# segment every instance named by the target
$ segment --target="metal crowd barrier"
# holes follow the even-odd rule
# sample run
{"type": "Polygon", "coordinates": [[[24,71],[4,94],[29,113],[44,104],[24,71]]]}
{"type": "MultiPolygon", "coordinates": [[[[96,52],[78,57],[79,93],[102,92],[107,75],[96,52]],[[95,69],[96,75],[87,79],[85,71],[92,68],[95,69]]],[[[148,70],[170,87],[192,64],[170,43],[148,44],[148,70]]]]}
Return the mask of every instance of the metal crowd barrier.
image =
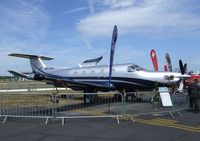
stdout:
{"type": "Polygon", "coordinates": [[[181,114],[179,111],[186,109],[189,107],[189,98],[187,92],[181,91],[176,91],[172,94],[171,99],[172,97],[173,109],[173,110],[179,113],[180,116],[181,114]]]}
{"type": "Polygon", "coordinates": [[[173,112],[174,113],[176,112],[181,116],[180,110],[186,109],[188,106],[188,100],[187,95],[186,95],[183,93],[170,93],[170,95],[172,102],[172,106],[170,106],[166,107],[162,105],[162,102],[160,96],[158,92],[133,92],[129,93],[126,93],[124,96],[124,112],[126,115],[130,115],[134,116],[148,114],[168,113],[174,118],[173,112]]]}
{"type": "Polygon", "coordinates": [[[66,119],[73,118],[100,118],[109,117],[116,118],[119,125],[119,117],[124,116],[133,116],[147,114],[165,113],[169,113],[174,119],[173,113],[176,112],[180,115],[182,114],[179,111],[188,107],[188,100],[187,96],[183,93],[176,93],[170,94],[172,100],[173,106],[167,107],[162,106],[162,103],[158,92],[137,92],[127,93],[123,95],[119,93],[108,92],[110,93],[80,93],[52,94],[36,94],[32,93],[22,94],[6,93],[0,94],[0,116],[4,118],[3,123],[6,121],[7,117],[21,117],[42,118],[46,118],[46,125],[49,119],[62,119],[62,124],[64,125],[66,119]]]}
{"type": "Polygon", "coordinates": [[[57,118],[61,118],[62,120],[62,124],[64,124],[65,120],[65,119],[74,118],[95,118],[112,117],[117,118],[118,125],[119,123],[119,117],[123,114],[122,110],[123,102],[123,98],[122,94],[118,93],[86,93],[88,94],[80,93],[72,93],[70,94],[60,94],[56,95],[55,100],[56,101],[55,108],[55,117],[57,118]]]}
{"type": "Polygon", "coordinates": [[[3,123],[6,121],[7,117],[19,117],[44,118],[48,119],[46,121],[47,124],[49,118],[53,118],[53,110],[54,110],[52,102],[52,97],[54,97],[50,94],[35,94],[29,93],[25,94],[9,93],[3,93],[5,94],[0,94],[0,116],[3,117],[4,117],[3,123]]]}

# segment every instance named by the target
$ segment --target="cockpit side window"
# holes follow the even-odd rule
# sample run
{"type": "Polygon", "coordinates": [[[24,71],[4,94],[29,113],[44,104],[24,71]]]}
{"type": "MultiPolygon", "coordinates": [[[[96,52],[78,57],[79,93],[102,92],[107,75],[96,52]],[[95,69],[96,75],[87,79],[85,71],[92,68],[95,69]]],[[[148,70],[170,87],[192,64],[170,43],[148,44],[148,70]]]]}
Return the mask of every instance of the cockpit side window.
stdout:
{"type": "Polygon", "coordinates": [[[134,72],[136,69],[134,66],[128,66],[128,72],[134,72]]]}
{"type": "Polygon", "coordinates": [[[136,70],[138,71],[145,70],[145,69],[137,65],[135,65],[136,70]]]}

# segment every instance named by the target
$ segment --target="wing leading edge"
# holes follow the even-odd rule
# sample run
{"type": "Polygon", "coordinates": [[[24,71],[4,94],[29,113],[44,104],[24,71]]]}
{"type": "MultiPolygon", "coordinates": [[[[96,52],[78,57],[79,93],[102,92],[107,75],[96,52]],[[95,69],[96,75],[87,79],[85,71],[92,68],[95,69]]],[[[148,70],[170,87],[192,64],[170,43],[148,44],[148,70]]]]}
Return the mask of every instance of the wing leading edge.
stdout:
{"type": "MultiPolygon", "coordinates": [[[[49,82],[50,82],[54,83],[52,84],[59,83],[63,84],[63,87],[69,87],[76,86],[84,88],[91,87],[102,89],[109,89],[109,83],[106,82],[101,84],[87,82],[83,82],[77,81],[73,79],[68,79],[65,77],[56,76],[46,75],[37,74],[30,76],[32,75],[29,75],[19,72],[13,70],[9,70],[7,71],[16,76],[20,76],[20,77],[32,80],[41,80],[49,82]]],[[[114,87],[111,83],[111,88],[115,89],[114,88],[114,87]]]]}
{"type": "MultiPolygon", "coordinates": [[[[109,83],[106,82],[101,84],[86,82],[77,81],[73,79],[61,78],[60,78],[49,76],[44,75],[43,78],[44,79],[50,81],[54,83],[62,83],[64,87],[65,86],[69,86],[67,87],[76,86],[84,88],[91,87],[102,89],[104,88],[105,89],[109,89],[109,83]]],[[[111,88],[115,89],[114,88],[114,87],[111,83],[111,88]]]]}

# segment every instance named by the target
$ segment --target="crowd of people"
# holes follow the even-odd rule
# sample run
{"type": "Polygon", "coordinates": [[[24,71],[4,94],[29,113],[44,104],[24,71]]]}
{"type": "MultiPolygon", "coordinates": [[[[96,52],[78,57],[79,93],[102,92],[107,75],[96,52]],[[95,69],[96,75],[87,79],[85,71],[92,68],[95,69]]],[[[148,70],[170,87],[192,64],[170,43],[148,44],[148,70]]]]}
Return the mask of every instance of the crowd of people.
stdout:
{"type": "Polygon", "coordinates": [[[195,80],[189,83],[188,88],[189,105],[189,106],[195,113],[199,113],[200,112],[199,105],[200,92],[200,88],[198,79],[195,79],[195,80]]]}

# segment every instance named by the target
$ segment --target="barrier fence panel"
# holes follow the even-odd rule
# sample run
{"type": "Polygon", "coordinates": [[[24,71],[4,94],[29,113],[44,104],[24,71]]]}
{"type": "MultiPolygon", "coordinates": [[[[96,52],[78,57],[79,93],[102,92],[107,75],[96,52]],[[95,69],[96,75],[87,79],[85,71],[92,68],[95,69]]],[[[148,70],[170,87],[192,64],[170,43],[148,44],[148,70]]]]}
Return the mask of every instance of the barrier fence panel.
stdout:
{"type": "Polygon", "coordinates": [[[144,114],[158,112],[162,110],[161,107],[161,100],[159,96],[159,93],[147,92],[142,93],[138,92],[135,92],[131,93],[126,93],[124,97],[125,103],[125,113],[128,114],[138,115],[139,114],[144,114]]]}
{"type": "Polygon", "coordinates": [[[127,93],[123,95],[119,93],[110,92],[108,93],[73,93],[61,94],[53,95],[48,93],[44,94],[25,93],[27,94],[19,93],[0,93],[0,116],[4,118],[4,123],[7,117],[27,117],[42,118],[46,118],[46,125],[49,118],[57,118],[62,119],[62,124],[64,124],[64,120],[68,118],[92,118],[113,117],[117,118],[117,122],[119,123],[119,116],[128,115],[136,115],[149,114],[169,112],[173,118],[173,112],[178,112],[179,115],[181,115],[179,111],[188,107],[188,97],[183,93],[179,93],[175,92],[172,94],[170,94],[173,106],[166,107],[162,106],[162,103],[158,92],[135,92],[127,93]]]}
{"type": "MultiPolygon", "coordinates": [[[[60,94],[56,95],[55,104],[55,113],[56,118],[62,118],[62,120],[63,120],[67,118],[82,118],[101,117],[116,117],[119,124],[119,120],[118,116],[122,115],[123,97],[121,94],[105,93],[73,93],[69,94],[60,94]]],[[[64,121],[61,122],[64,124],[64,121]]]]}
{"type": "Polygon", "coordinates": [[[164,107],[162,104],[161,98],[160,97],[159,92],[133,92],[131,93],[126,93],[124,96],[125,114],[130,115],[138,115],[147,114],[166,113],[170,113],[170,114],[174,119],[173,113],[176,112],[178,112],[180,116],[181,115],[179,111],[179,110],[184,109],[188,107],[187,100],[187,96],[184,94],[170,94],[172,102],[172,106],[164,107]]]}
{"type": "Polygon", "coordinates": [[[45,118],[52,118],[53,116],[53,112],[52,95],[50,94],[30,94],[32,93],[26,94],[20,94],[7,93],[3,94],[0,94],[0,111],[1,117],[5,117],[4,121],[5,123],[6,118],[9,117],[26,117],[45,118]]]}
{"type": "Polygon", "coordinates": [[[189,106],[189,98],[186,92],[180,92],[176,91],[172,94],[171,98],[172,96],[172,99],[174,111],[176,111],[181,115],[179,111],[182,110],[187,109],[189,106]]]}

